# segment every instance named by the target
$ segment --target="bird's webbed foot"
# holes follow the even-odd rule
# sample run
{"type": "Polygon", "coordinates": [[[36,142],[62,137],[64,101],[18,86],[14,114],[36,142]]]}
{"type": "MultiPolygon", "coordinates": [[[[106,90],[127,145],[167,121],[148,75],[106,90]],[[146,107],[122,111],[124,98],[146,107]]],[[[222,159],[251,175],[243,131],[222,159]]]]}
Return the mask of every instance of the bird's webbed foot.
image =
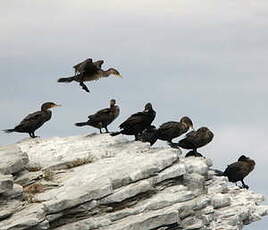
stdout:
{"type": "Polygon", "coordinates": [[[248,185],[244,185],[243,187],[248,190],[249,188],[249,186],[248,185]]]}
{"type": "Polygon", "coordinates": [[[80,87],[81,85],[82,89],[89,93],[90,92],[87,86],[82,82],[80,82],[80,87]]]}
{"type": "Polygon", "coordinates": [[[249,189],[249,186],[245,184],[243,180],[241,181],[242,183],[242,188],[249,189]]]}
{"type": "Polygon", "coordinates": [[[105,127],[106,134],[107,133],[109,133],[109,131],[107,127],[105,127]]]}
{"type": "Polygon", "coordinates": [[[32,132],[30,133],[29,134],[31,138],[36,138],[40,136],[37,136],[32,132]]]}

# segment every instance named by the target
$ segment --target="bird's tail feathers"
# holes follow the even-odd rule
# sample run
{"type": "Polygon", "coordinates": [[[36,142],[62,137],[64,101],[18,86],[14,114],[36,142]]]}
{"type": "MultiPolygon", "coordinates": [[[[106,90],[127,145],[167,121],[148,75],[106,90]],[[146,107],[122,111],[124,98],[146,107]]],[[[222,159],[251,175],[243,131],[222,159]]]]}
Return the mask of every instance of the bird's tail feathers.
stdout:
{"type": "Polygon", "coordinates": [[[15,132],[15,129],[7,129],[5,130],[1,130],[4,131],[6,133],[10,133],[15,132]]]}
{"type": "Polygon", "coordinates": [[[79,122],[74,124],[76,125],[74,126],[78,126],[79,127],[88,125],[88,123],[86,122],[79,122]]]}
{"type": "Polygon", "coordinates": [[[68,83],[74,81],[74,77],[67,77],[63,78],[59,78],[58,81],[59,82],[63,82],[68,83]]]}
{"type": "Polygon", "coordinates": [[[94,119],[96,117],[93,115],[89,115],[88,118],[90,120],[94,119]]]}
{"type": "Polygon", "coordinates": [[[220,170],[216,169],[209,169],[212,170],[215,174],[217,176],[225,176],[224,172],[220,170]]]}
{"type": "Polygon", "coordinates": [[[109,134],[112,136],[116,136],[120,134],[121,134],[120,130],[119,132],[115,132],[109,134]]]}
{"type": "Polygon", "coordinates": [[[168,145],[172,148],[180,149],[180,145],[179,147],[178,143],[176,143],[168,142],[168,145]]]}

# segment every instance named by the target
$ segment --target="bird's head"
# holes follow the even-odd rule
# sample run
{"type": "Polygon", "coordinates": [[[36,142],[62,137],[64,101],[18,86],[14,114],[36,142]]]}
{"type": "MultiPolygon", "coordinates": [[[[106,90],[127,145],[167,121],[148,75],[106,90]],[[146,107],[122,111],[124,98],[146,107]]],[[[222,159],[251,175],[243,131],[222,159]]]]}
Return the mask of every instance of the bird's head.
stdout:
{"type": "Polygon", "coordinates": [[[116,104],[116,100],[115,99],[111,99],[110,102],[110,106],[114,106],[116,104]]]}
{"type": "Polygon", "coordinates": [[[239,157],[238,161],[241,162],[245,162],[249,165],[249,169],[250,167],[252,171],[253,170],[255,166],[255,161],[254,160],[250,158],[245,156],[246,155],[243,155],[239,157]]]}
{"type": "Polygon", "coordinates": [[[43,104],[42,103],[41,110],[43,111],[47,111],[49,109],[56,107],[60,107],[61,105],[56,104],[53,102],[47,102],[43,104]]]}
{"type": "Polygon", "coordinates": [[[145,106],[144,112],[148,112],[153,109],[152,104],[151,103],[147,103],[145,106]]]}
{"type": "Polygon", "coordinates": [[[210,130],[206,127],[202,127],[198,129],[199,132],[204,133],[208,132],[210,130]]]}
{"type": "Polygon", "coordinates": [[[185,124],[188,128],[192,128],[192,130],[194,130],[193,126],[193,122],[192,121],[189,117],[185,116],[186,117],[182,117],[180,121],[181,123],[185,124]]]}
{"type": "Polygon", "coordinates": [[[238,160],[239,161],[246,161],[250,159],[244,155],[241,155],[238,160]]]}
{"type": "Polygon", "coordinates": [[[122,77],[119,72],[119,71],[113,68],[111,68],[107,71],[111,72],[109,73],[117,77],[121,77],[122,79],[122,77]]]}

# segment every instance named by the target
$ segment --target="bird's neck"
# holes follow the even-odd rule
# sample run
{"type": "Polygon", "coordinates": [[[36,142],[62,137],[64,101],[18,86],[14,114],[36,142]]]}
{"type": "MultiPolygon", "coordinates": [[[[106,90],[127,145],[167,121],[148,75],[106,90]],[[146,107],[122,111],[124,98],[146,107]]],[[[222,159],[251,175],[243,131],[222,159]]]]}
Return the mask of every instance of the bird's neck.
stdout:
{"type": "Polygon", "coordinates": [[[113,111],[117,110],[118,106],[117,108],[117,105],[112,105],[111,104],[110,109],[113,111]]]}
{"type": "Polygon", "coordinates": [[[44,109],[40,111],[47,113],[48,114],[52,114],[52,111],[48,109],[44,109]]]}
{"type": "Polygon", "coordinates": [[[106,70],[103,70],[103,77],[107,77],[111,75],[112,74],[112,70],[110,69],[106,70]]]}

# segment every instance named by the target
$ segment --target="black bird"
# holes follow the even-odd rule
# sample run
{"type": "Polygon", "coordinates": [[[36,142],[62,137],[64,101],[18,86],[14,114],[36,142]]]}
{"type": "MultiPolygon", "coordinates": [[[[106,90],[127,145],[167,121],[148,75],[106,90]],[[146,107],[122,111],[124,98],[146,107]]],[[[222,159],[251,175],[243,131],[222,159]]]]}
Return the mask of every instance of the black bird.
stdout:
{"type": "Polygon", "coordinates": [[[241,181],[242,185],[242,188],[244,188],[248,189],[250,187],[243,182],[244,178],[254,169],[255,165],[255,161],[244,155],[242,155],[238,160],[238,161],[233,163],[226,168],[223,174],[225,176],[229,178],[227,179],[231,182],[235,183],[239,181],[241,181]]]}
{"type": "Polygon", "coordinates": [[[133,135],[135,136],[135,140],[138,140],[138,135],[142,133],[146,128],[150,126],[156,115],[156,112],[154,111],[152,106],[151,103],[147,103],[143,112],[139,112],[132,115],[118,127],[123,130],[120,131],[118,132],[111,133],[112,136],[115,136],[121,134],[129,135],[133,135]]]}
{"type": "Polygon", "coordinates": [[[167,122],[161,125],[158,129],[157,133],[158,139],[162,140],[167,141],[171,144],[173,144],[172,139],[176,138],[180,136],[188,131],[190,127],[193,129],[193,123],[190,118],[185,116],[181,118],[180,122],[173,121],[167,122]]]}
{"type": "Polygon", "coordinates": [[[75,75],[70,77],[60,78],[59,77],[58,82],[62,82],[69,83],[73,81],[79,82],[81,87],[87,92],[90,92],[88,88],[84,83],[84,82],[89,81],[98,80],[101,78],[109,77],[110,75],[114,75],[120,77],[121,77],[120,73],[115,69],[110,67],[107,71],[100,68],[104,62],[105,61],[101,60],[94,62],[93,63],[91,58],[90,58],[74,66],[75,71],[75,75]]]}
{"type": "Polygon", "coordinates": [[[86,122],[82,122],[74,124],[77,126],[91,126],[99,129],[100,131],[101,134],[102,132],[102,128],[106,128],[105,129],[107,133],[109,132],[107,126],[113,122],[119,115],[120,111],[120,109],[118,105],[116,105],[116,101],[115,99],[111,99],[110,102],[110,108],[107,108],[100,110],[94,114],[88,116],[89,120],[86,122]]]}
{"type": "Polygon", "coordinates": [[[214,134],[206,127],[201,127],[196,131],[192,131],[186,134],[186,137],[178,142],[179,143],[174,143],[170,144],[172,148],[173,147],[180,147],[186,149],[191,149],[193,150],[186,155],[187,156],[202,156],[201,154],[197,152],[197,149],[204,146],[212,141],[214,134]]]}
{"type": "Polygon", "coordinates": [[[157,135],[157,130],[155,126],[154,125],[150,125],[152,126],[147,127],[142,133],[138,135],[137,140],[144,142],[149,142],[151,146],[156,142],[158,138],[157,135]]]}
{"type": "Polygon", "coordinates": [[[95,62],[94,61],[93,63],[91,58],[89,58],[84,61],[80,63],[79,63],[72,67],[75,69],[75,74],[76,76],[79,72],[81,74],[86,73],[90,73],[92,71],[96,70],[95,66],[96,67],[98,68],[96,69],[101,69],[101,67],[104,62],[103,60],[99,60],[95,62]]]}
{"type": "Polygon", "coordinates": [[[33,138],[37,137],[34,132],[39,128],[46,122],[51,119],[52,115],[52,113],[49,109],[60,106],[52,102],[47,102],[41,105],[41,111],[39,111],[32,113],[27,116],[13,129],[2,130],[7,133],[15,132],[26,133],[27,133],[33,138]]]}

